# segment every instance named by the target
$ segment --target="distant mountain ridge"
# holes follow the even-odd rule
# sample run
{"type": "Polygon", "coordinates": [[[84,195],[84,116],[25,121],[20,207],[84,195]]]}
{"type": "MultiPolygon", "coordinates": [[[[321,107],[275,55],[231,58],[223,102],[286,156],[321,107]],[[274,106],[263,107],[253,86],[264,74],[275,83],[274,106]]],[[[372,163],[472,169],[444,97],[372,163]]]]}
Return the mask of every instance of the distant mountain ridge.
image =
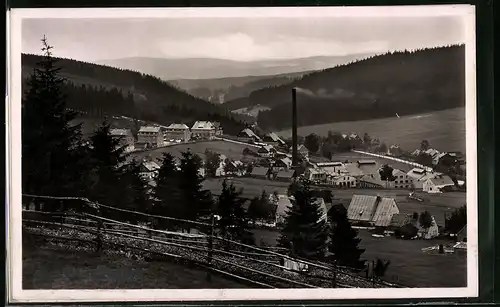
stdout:
{"type": "Polygon", "coordinates": [[[170,59],[139,57],[135,57],[116,59],[99,60],[95,63],[137,71],[155,76],[165,80],[174,81],[180,79],[212,79],[242,77],[253,76],[270,76],[278,74],[292,73],[322,69],[350,62],[354,60],[371,56],[371,53],[340,56],[322,56],[302,58],[277,60],[238,61],[214,58],[190,58],[170,59]]]}

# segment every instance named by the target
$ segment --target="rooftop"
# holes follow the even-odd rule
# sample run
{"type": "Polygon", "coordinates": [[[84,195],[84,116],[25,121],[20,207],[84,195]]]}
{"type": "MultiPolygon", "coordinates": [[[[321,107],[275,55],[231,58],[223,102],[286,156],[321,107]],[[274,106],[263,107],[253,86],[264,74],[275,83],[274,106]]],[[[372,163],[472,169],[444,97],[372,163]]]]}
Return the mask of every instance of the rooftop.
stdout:
{"type": "Polygon", "coordinates": [[[131,133],[130,129],[110,129],[110,135],[113,136],[127,136],[131,135],[131,133]]]}
{"type": "Polygon", "coordinates": [[[196,121],[194,125],[193,124],[192,129],[208,130],[215,129],[214,124],[208,121],[196,121]]]}
{"type": "Polygon", "coordinates": [[[185,130],[190,128],[187,125],[183,124],[176,124],[174,123],[170,125],[166,128],[169,129],[181,129],[185,130]]]}
{"type": "Polygon", "coordinates": [[[146,161],[148,162],[143,162],[142,165],[149,171],[154,171],[159,169],[160,167],[156,162],[152,161],[146,161]]]}
{"type": "Polygon", "coordinates": [[[377,226],[388,226],[392,218],[393,214],[399,213],[399,210],[394,199],[376,196],[360,195],[353,195],[351,202],[348,208],[348,216],[349,220],[372,222],[377,226]]]}
{"type": "Polygon", "coordinates": [[[160,127],[154,126],[142,126],[141,128],[140,126],[139,132],[143,132],[154,133],[160,132],[160,127]]]}
{"type": "Polygon", "coordinates": [[[266,176],[268,172],[268,168],[264,167],[254,167],[251,173],[253,175],[266,176]]]}
{"type": "Polygon", "coordinates": [[[454,183],[452,179],[448,176],[444,175],[437,175],[436,177],[428,179],[436,186],[439,186],[454,185],[454,183]]]}
{"type": "Polygon", "coordinates": [[[294,176],[295,172],[294,170],[283,170],[278,172],[276,178],[283,178],[290,179],[294,176]]]}

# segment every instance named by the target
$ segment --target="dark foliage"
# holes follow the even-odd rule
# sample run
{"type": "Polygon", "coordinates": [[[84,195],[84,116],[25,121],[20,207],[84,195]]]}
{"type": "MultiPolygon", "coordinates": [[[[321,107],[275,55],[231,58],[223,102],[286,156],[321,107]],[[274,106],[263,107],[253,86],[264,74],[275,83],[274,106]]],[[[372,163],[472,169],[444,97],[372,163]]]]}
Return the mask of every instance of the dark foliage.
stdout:
{"type": "Polygon", "coordinates": [[[219,154],[218,154],[207,149],[205,152],[205,156],[206,160],[205,161],[205,165],[206,173],[208,177],[216,177],[216,172],[220,165],[221,161],[219,154]]]}
{"type": "Polygon", "coordinates": [[[192,220],[196,220],[201,217],[205,217],[209,216],[213,208],[212,196],[208,190],[204,190],[202,186],[203,178],[199,173],[199,171],[202,166],[201,158],[189,151],[182,153],[180,164],[179,183],[179,189],[181,194],[179,206],[184,219],[192,220]]]}
{"type": "MultiPolygon", "coordinates": [[[[65,86],[65,90],[68,94],[68,106],[75,109],[100,114],[120,115],[134,117],[144,120],[167,124],[171,122],[187,122],[197,120],[204,120],[219,121],[225,132],[229,134],[235,135],[243,129],[248,118],[230,113],[226,109],[190,95],[155,77],[137,72],[77,61],[69,59],[58,59],[62,68],[61,72],[70,82],[65,86]]],[[[42,58],[36,55],[22,54],[23,72],[28,73],[42,58]]],[[[32,82],[27,82],[25,86],[30,87],[32,82]]]]}
{"type": "Polygon", "coordinates": [[[393,171],[394,169],[390,166],[386,164],[379,171],[381,178],[382,181],[394,181],[395,179],[395,177],[393,175],[393,171]]]}
{"type": "Polygon", "coordinates": [[[313,133],[306,136],[304,141],[304,145],[310,152],[315,153],[319,150],[320,146],[320,140],[319,136],[313,133]]]}
{"type": "Polygon", "coordinates": [[[466,205],[465,205],[455,210],[445,221],[445,229],[450,233],[457,234],[467,223],[467,212],[466,205]]]}
{"type": "MultiPolygon", "coordinates": [[[[223,237],[239,241],[246,244],[254,244],[254,240],[252,232],[248,229],[248,218],[243,206],[244,201],[241,197],[241,191],[237,192],[233,184],[228,185],[225,179],[222,184],[222,190],[218,200],[216,211],[221,218],[218,224],[218,228],[222,236],[223,237]]],[[[226,248],[229,249],[229,244],[226,244],[226,248]]]]}
{"type": "Polygon", "coordinates": [[[419,223],[423,228],[427,228],[431,227],[432,223],[432,215],[427,211],[425,211],[421,213],[419,217],[419,223]]]}
{"type": "Polygon", "coordinates": [[[292,204],[291,208],[287,211],[287,215],[285,221],[279,240],[279,245],[289,249],[291,254],[302,257],[312,259],[324,259],[327,244],[328,232],[326,221],[321,219],[323,213],[321,208],[317,202],[314,202],[308,182],[304,181],[298,184],[293,194],[292,204]]]}
{"type": "Polygon", "coordinates": [[[390,262],[389,260],[385,261],[382,260],[377,258],[375,265],[373,269],[374,276],[377,278],[381,278],[385,276],[386,274],[386,272],[390,264],[390,262]]]}
{"type": "Polygon", "coordinates": [[[328,247],[332,260],[336,261],[337,264],[354,268],[359,269],[363,268],[365,265],[365,261],[360,259],[365,250],[358,247],[361,240],[358,236],[357,230],[353,229],[347,217],[346,211],[339,210],[330,215],[330,232],[329,236],[330,240],[328,247]]]}
{"type": "Polygon", "coordinates": [[[250,204],[248,208],[248,213],[249,217],[253,220],[258,219],[269,220],[273,218],[275,211],[274,204],[270,201],[268,193],[265,191],[263,191],[260,197],[256,197],[252,199],[250,204]]]}
{"type": "MultiPolygon", "coordinates": [[[[153,208],[153,213],[157,215],[181,218],[184,217],[181,199],[181,193],[178,182],[179,180],[179,173],[175,164],[174,157],[169,153],[164,153],[156,182],[156,186],[154,190],[155,201],[153,208]]],[[[158,226],[165,228],[175,228],[175,223],[163,221],[162,219],[158,226]]]]}
{"type": "MultiPolygon", "coordinates": [[[[28,86],[25,90],[22,102],[22,185],[23,193],[32,194],[58,196],[83,196],[86,190],[84,185],[87,166],[82,163],[86,148],[82,147],[81,127],[69,124],[75,118],[75,114],[67,110],[67,101],[64,91],[65,79],[61,77],[60,69],[52,55],[51,48],[44,37],[42,41],[44,56],[39,57],[32,65],[33,69],[27,81],[28,86]]],[[[48,210],[54,210],[59,208],[59,204],[46,200],[44,208],[48,210]]]]}
{"type": "Polygon", "coordinates": [[[291,88],[296,87],[307,89],[308,94],[299,94],[298,99],[298,125],[302,126],[341,121],[361,120],[371,118],[393,117],[396,113],[404,115],[465,106],[465,49],[463,45],[433,48],[413,51],[391,52],[364,60],[308,74],[297,80],[284,85],[271,87],[252,92],[248,99],[250,105],[266,103],[272,110],[259,112],[258,125],[266,129],[277,129],[291,127],[291,88]]]}

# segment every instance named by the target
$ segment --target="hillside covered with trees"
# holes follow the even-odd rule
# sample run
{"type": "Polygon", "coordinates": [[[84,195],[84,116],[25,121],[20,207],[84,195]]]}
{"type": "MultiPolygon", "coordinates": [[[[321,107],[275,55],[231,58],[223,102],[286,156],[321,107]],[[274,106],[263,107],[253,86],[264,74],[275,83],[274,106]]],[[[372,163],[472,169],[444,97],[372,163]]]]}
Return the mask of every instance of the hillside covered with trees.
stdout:
{"type": "Polygon", "coordinates": [[[260,112],[258,119],[259,126],[266,129],[283,129],[291,126],[291,89],[297,87],[302,89],[298,94],[299,125],[303,126],[340,121],[359,120],[395,116],[395,113],[406,115],[465,106],[465,45],[452,45],[454,46],[441,47],[411,51],[390,52],[386,54],[374,56],[364,60],[308,74],[285,85],[267,87],[253,92],[246,98],[239,98],[233,102],[229,101],[226,105],[231,110],[258,104],[271,107],[271,110],[260,112]]]}
{"type": "MultiPolygon", "coordinates": [[[[227,133],[238,133],[244,126],[245,117],[228,113],[225,109],[181,91],[164,81],[152,76],[130,71],[68,59],[55,58],[57,66],[61,68],[60,75],[67,80],[63,86],[68,99],[67,104],[70,108],[96,114],[107,114],[128,116],[143,120],[166,124],[173,122],[180,122],[189,123],[198,120],[219,120],[227,133]]],[[[23,91],[30,87],[26,81],[38,62],[42,60],[42,56],[23,54],[22,59],[22,66],[24,85],[23,91]]]]}

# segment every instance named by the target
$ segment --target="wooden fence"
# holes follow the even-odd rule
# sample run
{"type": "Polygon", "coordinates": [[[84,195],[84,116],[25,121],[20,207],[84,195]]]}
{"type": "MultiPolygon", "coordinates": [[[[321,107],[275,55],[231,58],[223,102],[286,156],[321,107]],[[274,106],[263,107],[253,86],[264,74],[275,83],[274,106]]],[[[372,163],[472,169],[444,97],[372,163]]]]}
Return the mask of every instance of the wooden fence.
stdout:
{"type": "Polygon", "coordinates": [[[24,195],[26,200],[30,199],[68,201],[77,201],[82,204],[77,212],[72,208],[64,212],[47,212],[28,210],[23,210],[23,236],[39,237],[51,242],[56,242],[80,248],[94,249],[104,253],[115,253],[135,256],[153,260],[172,261],[197,266],[215,274],[219,274],[239,280],[255,287],[263,288],[365,288],[406,287],[401,285],[360,276],[348,268],[297,258],[278,252],[276,248],[266,248],[245,244],[215,235],[212,223],[185,220],[152,215],[115,208],[90,201],[84,198],[69,198],[29,195],[24,195]],[[308,270],[304,272],[293,272],[286,270],[283,264],[285,259],[308,266],[308,270]],[[167,225],[173,227],[181,225],[201,230],[196,234],[161,229],[154,225],[167,225]],[[138,217],[144,224],[133,224],[127,221],[109,218],[119,212],[138,217]]]}

